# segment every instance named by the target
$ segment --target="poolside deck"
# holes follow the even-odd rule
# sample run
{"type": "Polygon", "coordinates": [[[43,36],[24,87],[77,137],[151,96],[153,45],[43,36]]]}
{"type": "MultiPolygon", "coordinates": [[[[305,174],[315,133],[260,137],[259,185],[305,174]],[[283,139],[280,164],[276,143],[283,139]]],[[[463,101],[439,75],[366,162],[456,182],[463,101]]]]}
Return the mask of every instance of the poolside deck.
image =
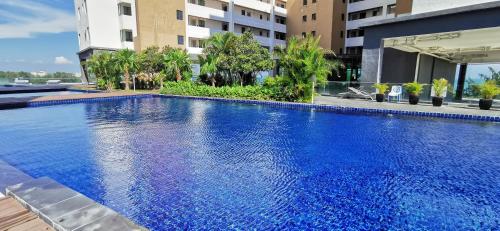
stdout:
{"type": "Polygon", "coordinates": [[[0,199],[0,230],[3,230],[7,231],[11,230],[22,231],[50,231],[55,230],[46,223],[35,214],[24,207],[18,202],[14,199],[10,197],[4,197],[0,199]]]}
{"type": "Polygon", "coordinates": [[[121,96],[129,96],[143,94],[145,93],[123,92],[112,92],[110,93],[87,93],[67,95],[45,96],[34,97],[14,98],[0,98],[0,110],[5,109],[10,109],[27,107],[30,102],[40,102],[56,100],[69,100],[80,99],[99,98],[103,98],[121,96]]]}
{"type": "Polygon", "coordinates": [[[336,97],[324,96],[317,96],[314,103],[321,105],[332,105],[348,107],[364,108],[375,109],[381,109],[396,110],[407,111],[430,112],[436,112],[454,114],[489,116],[500,117],[500,109],[496,108],[492,108],[491,110],[481,110],[477,107],[471,107],[467,104],[457,103],[449,103],[448,105],[444,105],[440,107],[433,107],[432,104],[427,104],[421,103],[417,105],[410,105],[406,102],[394,103],[384,102],[380,103],[374,101],[358,99],[344,99],[336,97]]]}

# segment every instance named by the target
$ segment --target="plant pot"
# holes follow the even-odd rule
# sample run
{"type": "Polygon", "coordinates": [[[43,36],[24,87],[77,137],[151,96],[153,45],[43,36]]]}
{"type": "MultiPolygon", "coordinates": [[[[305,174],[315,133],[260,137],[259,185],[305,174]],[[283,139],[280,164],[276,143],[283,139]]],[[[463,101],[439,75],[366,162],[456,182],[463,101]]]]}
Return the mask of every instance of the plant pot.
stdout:
{"type": "Polygon", "coordinates": [[[439,107],[442,106],[443,102],[443,97],[432,97],[432,102],[433,106],[439,107]]]}
{"type": "Polygon", "coordinates": [[[384,94],[376,94],[376,101],[379,102],[383,102],[384,100],[384,94]]]}
{"type": "Polygon", "coordinates": [[[409,102],[411,105],[415,105],[418,104],[419,100],[419,96],[418,95],[410,94],[409,97],[409,102]]]}
{"type": "Polygon", "coordinates": [[[485,110],[489,110],[491,108],[493,101],[493,99],[480,99],[479,104],[480,109],[485,110]]]}

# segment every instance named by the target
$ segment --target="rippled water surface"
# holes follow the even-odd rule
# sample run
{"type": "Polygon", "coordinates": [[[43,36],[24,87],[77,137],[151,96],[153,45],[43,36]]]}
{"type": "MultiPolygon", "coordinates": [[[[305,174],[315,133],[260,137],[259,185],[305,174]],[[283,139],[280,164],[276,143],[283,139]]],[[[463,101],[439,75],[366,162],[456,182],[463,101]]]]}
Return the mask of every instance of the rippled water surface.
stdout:
{"type": "Polygon", "coordinates": [[[328,229],[435,229],[439,230],[476,229],[495,229],[500,225],[500,124],[471,122],[342,114],[324,112],[279,109],[269,107],[190,100],[153,98],[20,109],[0,112],[0,158],[35,177],[48,176],[116,210],[142,225],[154,230],[174,228],[201,229],[305,229],[309,227],[328,229]]]}

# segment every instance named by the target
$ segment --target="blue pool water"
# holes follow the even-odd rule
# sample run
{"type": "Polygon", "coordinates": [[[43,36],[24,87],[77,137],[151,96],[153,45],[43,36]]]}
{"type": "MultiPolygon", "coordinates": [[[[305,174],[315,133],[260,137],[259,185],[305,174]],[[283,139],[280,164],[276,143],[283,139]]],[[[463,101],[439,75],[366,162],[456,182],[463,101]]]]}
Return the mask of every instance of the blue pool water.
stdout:
{"type": "Polygon", "coordinates": [[[0,111],[0,158],[34,177],[48,176],[114,209],[142,225],[154,230],[164,230],[173,228],[194,229],[305,229],[314,227],[320,229],[411,229],[452,230],[469,229],[484,230],[499,228],[500,219],[500,125],[492,123],[472,123],[457,121],[343,114],[305,110],[290,110],[260,106],[182,99],[145,98],[0,111]]]}

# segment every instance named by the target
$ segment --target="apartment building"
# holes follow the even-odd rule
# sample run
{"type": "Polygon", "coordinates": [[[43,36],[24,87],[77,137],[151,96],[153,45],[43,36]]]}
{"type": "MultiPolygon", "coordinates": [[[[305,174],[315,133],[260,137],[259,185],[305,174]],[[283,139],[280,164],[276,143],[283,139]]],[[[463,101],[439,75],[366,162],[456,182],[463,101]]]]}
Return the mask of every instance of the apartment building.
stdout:
{"type": "Polygon", "coordinates": [[[320,44],[323,48],[332,50],[338,55],[344,53],[346,14],[347,5],[346,0],[289,0],[287,6],[289,16],[287,25],[288,37],[295,36],[304,36],[307,34],[311,34],[315,36],[320,36],[320,44]]]}
{"type": "MultiPolygon", "coordinates": [[[[103,50],[110,51],[127,48],[132,49],[134,48],[133,38],[137,35],[135,11],[135,0],[75,0],[75,10],[77,21],[77,33],[79,45],[79,50],[78,55],[81,63],[86,60],[94,53],[103,50]]],[[[86,68],[81,64],[82,74],[82,80],[86,81],[86,68]]]]}
{"type": "Polygon", "coordinates": [[[135,50],[141,50],[153,45],[161,47],[167,45],[174,47],[184,48],[194,57],[202,52],[205,40],[215,33],[224,32],[233,32],[239,34],[249,31],[253,33],[255,38],[261,45],[270,49],[276,46],[285,45],[287,29],[286,24],[287,19],[286,0],[281,0],[136,0],[138,36],[135,40],[135,50]]]}

